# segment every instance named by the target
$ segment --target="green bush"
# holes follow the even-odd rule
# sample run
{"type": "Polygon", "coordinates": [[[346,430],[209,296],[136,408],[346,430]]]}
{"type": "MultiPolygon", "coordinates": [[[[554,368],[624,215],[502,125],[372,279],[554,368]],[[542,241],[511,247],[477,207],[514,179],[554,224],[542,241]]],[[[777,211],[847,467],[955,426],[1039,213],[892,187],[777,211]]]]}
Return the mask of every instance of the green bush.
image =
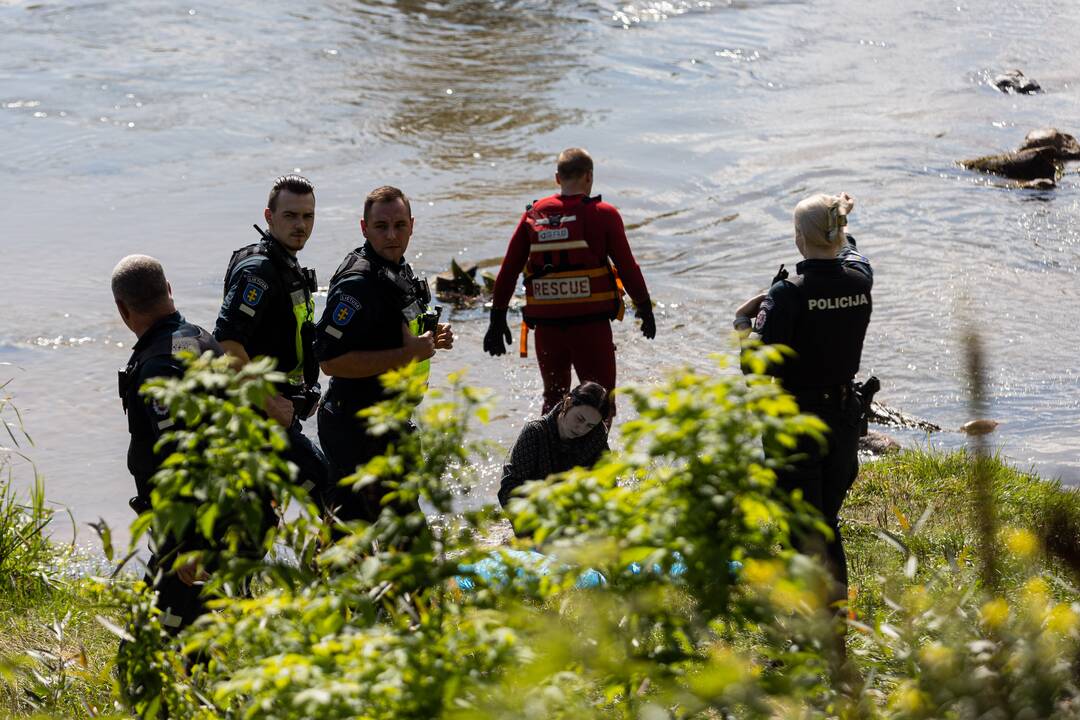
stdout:
{"type": "MultiPolygon", "coordinates": [[[[424,385],[409,369],[386,377],[398,399],[365,411],[378,431],[400,430],[413,414],[419,426],[345,482],[387,482],[396,505],[431,504],[438,514],[430,528],[419,510],[400,518],[387,508],[374,524],[355,523],[336,544],[279,457],[283,433],[253,410],[271,390],[269,367],[251,366],[238,376],[224,362],[202,358],[179,380],[159,381],[147,390],[190,427],[167,439],[176,448],[154,482],[155,513],[138,518],[133,532],[196,532],[208,545],[194,554],[211,573],[212,611],[173,641],[160,630],[148,590],[141,581],[102,581],[120,618],[110,626],[125,639],[117,664],[117,701],[141,717],[242,718],[605,718],[848,717],[885,718],[1068,717],[1075,714],[1079,611],[1071,578],[1043,554],[1036,514],[1007,504],[1022,491],[1063,512],[1055,543],[1074,531],[1078,505],[1065,492],[1001,470],[994,482],[1007,526],[1000,532],[1001,591],[980,586],[972,524],[949,513],[947,492],[927,514],[919,483],[936,488],[940,478],[905,479],[902,459],[870,470],[859,483],[846,517],[852,548],[855,601],[846,616],[849,664],[836,654],[837,609],[829,606],[828,576],[816,562],[789,550],[788,535],[796,528],[822,524],[810,507],[774,488],[776,459],[763,456],[762,444],[793,449],[800,434],[821,437],[825,428],[763,376],[674,374],[655,388],[625,392],[638,417],[623,426],[624,453],[605,456],[595,467],[528,484],[507,510],[521,536],[510,550],[486,545],[502,518],[493,510],[455,515],[450,488],[476,484],[470,425],[488,418],[483,395],[454,378],[447,394],[432,391],[418,408],[424,385]],[[477,562],[501,565],[500,573],[476,573],[477,562]]],[[[925,456],[925,474],[954,477],[950,499],[964,498],[972,463],[962,455],[925,456]]]]}

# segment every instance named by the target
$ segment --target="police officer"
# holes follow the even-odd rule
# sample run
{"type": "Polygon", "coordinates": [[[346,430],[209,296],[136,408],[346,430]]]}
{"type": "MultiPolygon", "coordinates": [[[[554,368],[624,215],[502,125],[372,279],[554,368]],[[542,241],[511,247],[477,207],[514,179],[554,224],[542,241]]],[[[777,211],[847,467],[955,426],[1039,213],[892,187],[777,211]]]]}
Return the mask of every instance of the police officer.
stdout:
{"type": "MultiPolygon", "coordinates": [[[[184,364],[175,356],[183,350],[200,355],[209,349],[220,356],[222,349],[207,331],[186,321],[176,309],[161,264],[155,259],[141,254],[124,257],[113,270],[111,284],[114,300],[124,323],[138,338],[127,365],[119,375],[119,393],[127,418],[130,437],[127,465],[135,481],[137,495],[128,502],[138,514],[151,509],[151,480],[168,451],[154,451],[158,439],[175,424],[165,409],[139,394],[140,388],[151,378],[183,376],[184,364]]],[[[163,626],[173,634],[192,622],[205,611],[196,580],[196,569],[192,564],[171,571],[172,562],[178,554],[200,548],[195,535],[190,538],[155,538],[156,549],[149,562],[149,579],[156,579],[157,600],[163,626]],[[159,568],[165,571],[157,578],[159,568]]]]}
{"type": "MultiPolygon", "coordinates": [[[[339,487],[337,481],[354,472],[357,466],[383,453],[395,437],[389,433],[372,437],[364,420],[356,416],[358,411],[387,398],[378,376],[417,360],[425,373],[429,372],[430,359],[438,349],[451,349],[454,337],[449,324],[437,324],[437,314],[429,308],[430,296],[427,281],[417,278],[404,258],[414,227],[409,200],[401,190],[387,185],[373,190],[365,199],[361,229],[366,243],[346,256],[330,283],[326,308],[317,326],[316,350],[323,371],[331,378],[318,418],[320,442],[331,463],[331,506],[339,519],[373,521],[378,518],[387,489],[376,483],[356,491],[348,487],[339,487]]],[[[410,512],[416,508],[399,507],[398,513],[410,512]]]]}
{"type": "Polygon", "coordinates": [[[614,388],[616,380],[615,350],[610,321],[623,318],[622,282],[633,300],[644,337],[654,339],[656,328],[649,292],[626,238],[623,222],[616,208],[591,194],[593,182],[593,159],[583,148],[568,148],[559,155],[555,179],[561,193],[532,203],[523,215],[511,239],[496,280],[489,323],[482,347],[494,357],[504,354],[512,336],[507,324],[507,310],[517,277],[524,269],[526,297],[523,319],[529,328],[535,328],[536,355],[544,386],[543,411],[545,415],[569,392],[572,366],[581,382],[593,381],[606,388],[614,388]]]}
{"type": "Polygon", "coordinates": [[[800,202],[794,211],[795,245],[805,259],[796,266],[796,276],[790,279],[782,268],[767,294],[748,299],[736,312],[735,329],[741,331],[752,330],[763,343],[789,346],[796,356],[769,370],[796,399],[802,411],[819,416],[829,427],[827,449],[804,437],[797,451],[806,456],[778,474],[779,485],[787,490],[802,489],[804,498],[820,511],[832,532],[832,538],[796,538],[796,544],[805,552],[820,552],[820,543],[825,542],[825,557],[839,585],[836,599],[847,600],[847,570],[838,517],[843,502],[858,473],[857,447],[863,409],[853,386],[872,309],[871,294],[873,275],[869,261],[856,250],[855,239],[843,230],[855,201],[844,192],[838,196],[816,195],[800,202]]]}
{"type": "Polygon", "coordinates": [[[288,429],[289,447],[282,457],[298,466],[298,482],[321,508],[328,479],[327,463],[323,454],[302,432],[300,421],[314,415],[320,394],[318,365],[314,353],[314,303],[312,294],[317,288],[314,271],[301,267],[296,256],[304,247],[313,229],[315,214],[314,188],[307,179],[298,175],[287,175],[275,179],[263,214],[269,228],[268,233],[256,227],[262,237],[258,242],[233,252],[225,277],[223,301],[213,334],[228,354],[236,358],[240,366],[259,356],[267,356],[277,360],[277,370],[286,374],[286,381],[279,386],[279,394],[269,400],[266,414],[288,429]]]}

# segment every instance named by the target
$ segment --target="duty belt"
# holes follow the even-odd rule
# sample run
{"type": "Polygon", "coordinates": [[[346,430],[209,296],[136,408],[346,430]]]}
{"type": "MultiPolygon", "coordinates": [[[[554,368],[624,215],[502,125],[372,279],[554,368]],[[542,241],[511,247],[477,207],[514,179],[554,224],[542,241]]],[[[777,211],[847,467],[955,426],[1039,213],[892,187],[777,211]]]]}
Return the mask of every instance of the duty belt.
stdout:
{"type": "Polygon", "coordinates": [[[853,385],[849,383],[821,388],[806,388],[790,391],[800,405],[830,405],[836,407],[844,407],[856,397],[853,385]]]}

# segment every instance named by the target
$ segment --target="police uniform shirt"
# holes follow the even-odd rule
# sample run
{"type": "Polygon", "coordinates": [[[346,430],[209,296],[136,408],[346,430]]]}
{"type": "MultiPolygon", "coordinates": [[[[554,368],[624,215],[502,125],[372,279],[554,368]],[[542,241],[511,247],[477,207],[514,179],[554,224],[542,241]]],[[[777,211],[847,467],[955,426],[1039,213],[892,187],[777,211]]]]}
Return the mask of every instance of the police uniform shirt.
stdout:
{"type": "MultiPolygon", "coordinates": [[[[214,336],[218,341],[233,341],[242,345],[249,357],[267,356],[276,358],[278,371],[288,373],[298,366],[301,359],[297,357],[296,342],[296,321],[293,309],[294,301],[289,296],[285,278],[281,278],[273,259],[258,253],[242,260],[231,270],[221,308],[215,325],[214,336]]],[[[263,241],[268,248],[279,256],[278,261],[300,273],[300,268],[295,258],[278,246],[276,241],[263,241]]]]}
{"type": "MultiPolygon", "coordinates": [[[[332,282],[323,314],[317,325],[315,351],[320,361],[330,360],[352,351],[376,351],[403,347],[402,291],[383,276],[383,272],[398,273],[408,267],[404,261],[395,266],[380,257],[367,243],[359,253],[370,263],[370,270],[332,282]]],[[[325,401],[333,408],[354,412],[386,398],[378,376],[363,378],[331,377],[325,401]]]]}
{"type": "MultiPolygon", "coordinates": [[[[149,495],[148,481],[156,472],[165,453],[154,453],[154,447],[161,436],[173,428],[173,421],[165,407],[149,398],[139,394],[139,390],[150,379],[162,377],[181,377],[184,372],[183,363],[170,353],[150,357],[138,367],[126,387],[125,400],[130,439],[127,463],[129,471],[135,478],[138,494],[145,497],[149,495]]],[[[158,321],[134,345],[130,363],[143,351],[164,338],[170,336],[186,322],[180,314],[176,312],[158,321]]]]}
{"type": "Polygon", "coordinates": [[[769,372],[780,378],[789,392],[804,389],[833,387],[850,382],[858,371],[863,343],[872,308],[871,296],[873,273],[868,259],[857,251],[854,238],[849,235],[846,243],[835,259],[808,259],[797,264],[797,280],[779,280],[770,289],[754,322],[754,329],[764,344],[785,344],[797,353],[769,372]]]}

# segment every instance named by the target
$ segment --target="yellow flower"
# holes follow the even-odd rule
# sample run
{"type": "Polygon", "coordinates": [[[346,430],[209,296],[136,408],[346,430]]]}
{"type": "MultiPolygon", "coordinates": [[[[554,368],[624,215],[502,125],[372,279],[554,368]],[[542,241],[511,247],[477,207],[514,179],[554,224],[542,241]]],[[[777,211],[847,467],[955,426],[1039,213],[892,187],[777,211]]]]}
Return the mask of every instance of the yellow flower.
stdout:
{"type": "Polygon", "coordinates": [[[749,585],[759,587],[769,587],[774,583],[781,572],[780,562],[774,561],[762,561],[751,559],[747,559],[741,571],[742,577],[749,585]]]}
{"type": "Polygon", "coordinates": [[[904,593],[902,601],[903,606],[912,614],[918,614],[928,610],[932,603],[932,598],[924,585],[916,585],[907,589],[904,593]]]}
{"type": "Polygon", "coordinates": [[[1005,531],[1004,541],[1009,550],[1018,558],[1025,559],[1031,558],[1038,551],[1038,541],[1034,534],[1026,530],[1014,528],[1010,528],[1005,531]]]}
{"type": "Polygon", "coordinates": [[[923,664],[932,669],[938,671],[947,671],[952,665],[955,658],[955,653],[949,648],[937,642],[932,642],[920,648],[919,653],[920,660],[923,664]]]}
{"type": "Polygon", "coordinates": [[[919,690],[915,684],[909,681],[900,685],[890,694],[888,702],[890,708],[906,715],[919,715],[930,706],[930,699],[927,694],[919,690]]]}
{"type": "Polygon", "coordinates": [[[1076,629],[1080,618],[1077,613],[1070,605],[1063,603],[1059,603],[1052,608],[1047,619],[1046,626],[1048,631],[1056,634],[1065,635],[1069,634],[1076,629]]]}
{"type": "Polygon", "coordinates": [[[1050,589],[1048,584],[1042,577],[1033,577],[1026,582],[1023,589],[1025,597],[1030,601],[1036,601],[1047,602],[1050,589]]]}
{"type": "Polygon", "coordinates": [[[984,604],[980,610],[980,618],[984,625],[992,629],[998,628],[1008,620],[1010,609],[1006,600],[1002,598],[997,598],[984,604]]]}

